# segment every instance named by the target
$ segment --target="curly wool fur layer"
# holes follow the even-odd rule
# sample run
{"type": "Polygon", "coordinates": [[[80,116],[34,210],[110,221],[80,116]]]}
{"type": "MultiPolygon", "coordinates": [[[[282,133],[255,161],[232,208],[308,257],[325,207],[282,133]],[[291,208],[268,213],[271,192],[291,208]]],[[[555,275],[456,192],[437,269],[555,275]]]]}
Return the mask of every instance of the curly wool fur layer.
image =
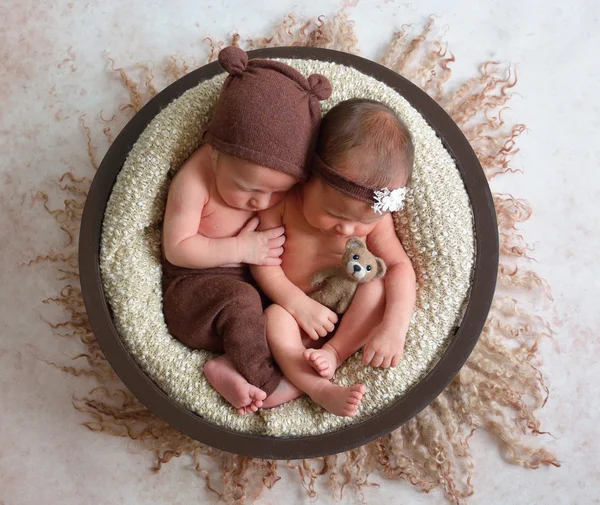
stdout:
{"type": "MultiPolygon", "coordinates": [[[[547,450],[533,446],[531,436],[542,433],[536,411],[544,405],[548,392],[538,366],[541,360],[538,342],[553,332],[545,321],[519,307],[519,299],[533,289],[550,296],[549,286],[534,271],[522,266],[528,247],[515,225],[529,218],[530,208],[527,202],[508,195],[495,195],[501,242],[501,263],[497,293],[485,329],[474,352],[457,377],[435,402],[403,427],[364,447],[335,456],[288,463],[309,496],[315,496],[317,481],[327,481],[337,496],[348,486],[361,494],[373,472],[385,478],[405,480],[426,492],[441,486],[450,503],[463,503],[474,492],[472,478],[475,465],[467,442],[476,429],[484,429],[497,440],[508,461],[530,468],[559,463],[547,450]]],[[[156,455],[155,472],[174,457],[190,456],[195,470],[211,490],[227,503],[246,503],[277,483],[283,463],[269,460],[252,459],[216,451],[193,440],[171,428],[142,406],[120,383],[101,352],[88,323],[78,283],[76,239],[90,178],[67,173],[58,181],[65,195],[64,207],[54,210],[46,206],[68,238],[59,253],[51,252],[38,256],[29,263],[49,261],[56,266],[57,276],[66,286],[54,297],[44,301],[65,307],[65,321],[51,325],[54,334],[67,335],[81,342],[82,352],[76,359],[83,358],[88,365],[55,365],[74,375],[94,376],[100,385],[83,398],[75,399],[74,406],[86,415],[85,425],[91,430],[136,440],[156,455]],[[208,460],[216,471],[204,469],[208,460]]],[[[515,142],[525,125],[505,125],[500,111],[510,98],[510,88],[516,84],[515,74],[492,61],[483,65],[480,73],[449,93],[446,88],[454,56],[440,40],[431,40],[432,21],[413,39],[405,29],[396,34],[381,62],[411,79],[443,105],[470,140],[489,178],[512,171],[510,162],[516,151],[515,142]]],[[[333,18],[299,20],[290,14],[272,36],[248,42],[249,48],[283,45],[308,45],[357,52],[357,38],[344,12],[333,18]]],[[[141,66],[147,82],[139,85],[118,68],[124,84],[130,91],[131,102],[121,107],[121,114],[113,116],[103,131],[109,143],[128,118],[128,109],[134,110],[156,93],[149,68],[141,66]]],[[[197,64],[171,56],[165,67],[165,77],[172,82],[197,64]]],[[[91,165],[96,168],[95,150],[86,127],[91,165]]],[[[224,44],[211,41],[213,48],[224,44]]]]}

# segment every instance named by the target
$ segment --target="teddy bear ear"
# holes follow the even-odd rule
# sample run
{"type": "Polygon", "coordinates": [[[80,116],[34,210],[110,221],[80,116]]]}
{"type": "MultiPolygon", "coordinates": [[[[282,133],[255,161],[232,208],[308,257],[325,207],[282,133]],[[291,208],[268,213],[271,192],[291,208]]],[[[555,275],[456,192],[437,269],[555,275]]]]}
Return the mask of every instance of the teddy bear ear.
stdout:
{"type": "Polygon", "coordinates": [[[377,270],[376,278],[381,278],[385,276],[387,269],[387,267],[384,261],[380,258],[376,258],[376,262],[378,266],[378,272],[377,270]]]}
{"type": "Polygon", "coordinates": [[[346,243],[346,250],[348,250],[360,248],[365,247],[365,243],[361,240],[355,237],[351,237],[346,243]]]}

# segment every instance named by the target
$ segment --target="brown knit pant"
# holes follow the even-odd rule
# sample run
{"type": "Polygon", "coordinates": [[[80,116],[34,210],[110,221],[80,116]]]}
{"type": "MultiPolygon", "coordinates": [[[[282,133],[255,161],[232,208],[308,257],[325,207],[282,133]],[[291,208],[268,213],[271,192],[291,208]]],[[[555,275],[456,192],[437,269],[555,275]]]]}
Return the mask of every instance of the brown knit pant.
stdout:
{"type": "Polygon", "coordinates": [[[234,366],[249,383],[260,388],[269,395],[275,390],[281,379],[282,375],[271,354],[266,339],[266,324],[263,312],[263,302],[247,267],[223,267],[204,269],[190,269],[174,266],[163,258],[163,310],[169,333],[191,348],[225,353],[232,362],[234,366]]]}

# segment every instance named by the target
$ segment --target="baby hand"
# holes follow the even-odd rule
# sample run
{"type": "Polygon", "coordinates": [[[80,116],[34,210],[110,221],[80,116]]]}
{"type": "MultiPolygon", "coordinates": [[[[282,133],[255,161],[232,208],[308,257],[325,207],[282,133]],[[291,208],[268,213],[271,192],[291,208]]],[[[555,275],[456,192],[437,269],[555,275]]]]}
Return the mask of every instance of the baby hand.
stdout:
{"type": "Polygon", "coordinates": [[[255,231],[259,224],[259,217],[254,217],[247,223],[237,236],[238,256],[240,262],[255,265],[265,265],[269,266],[282,264],[280,257],[283,252],[283,245],[285,241],[285,230],[283,226],[262,231],[255,231]]]}
{"type": "Polygon", "coordinates": [[[317,341],[320,337],[324,337],[333,330],[338,320],[337,314],[318,302],[308,297],[306,297],[293,313],[293,315],[299,325],[307,334],[312,339],[317,341]]]}
{"type": "Polygon", "coordinates": [[[363,358],[362,362],[365,366],[370,365],[374,367],[380,367],[385,368],[397,366],[403,352],[405,339],[399,336],[397,331],[379,325],[372,333],[371,337],[363,349],[363,358]]]}

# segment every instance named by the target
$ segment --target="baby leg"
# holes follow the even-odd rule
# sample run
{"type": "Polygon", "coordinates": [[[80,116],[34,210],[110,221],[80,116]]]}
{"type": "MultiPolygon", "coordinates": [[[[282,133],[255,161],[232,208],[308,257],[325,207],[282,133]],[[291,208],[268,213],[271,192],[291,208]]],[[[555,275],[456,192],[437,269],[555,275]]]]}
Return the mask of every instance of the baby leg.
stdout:
{"type": "Polygon", "coordinates": [[[267,397],[266,393],[257,387],[252,385],[236,370],[231,361],[226,355],[205,362],[203,371],[210,384],[237,410],[238,414],[242,415],[255,412],[263,406],[263,400],[267,397]]]}
{"type": "MultiPolygon", "coordinates": [[[[227,352],[225,342],[229,340],[228,330],[236,331],[231,319],[245,315],[236,313],[235,308],[231,306],[236,294],[244,290],[256,291],[237,275],[223,272],[215,273],[213,269],[206,269],[195,274],[165,279],[165,289],[163,299],[163,311],[170,333],[191,348],[208,350],[216,352],[227,352]]],[[[265,367],[263,376],[258,377],[261,382],[251,382],[252,377],[244,377],[242,369],[238,368],[233,360],[236,355],[209,360],[204,367],[205,375],[213,387],[242,414],[256,411],[268,394],[260,388],[270,380],[278,380],[272,356],[270,360],[272,371],[265,367]]],[[[262,326],[262,345],[266,354],[265,362],[267,366],[270,355],[266,341],[264,321],[259,295],[255,294],[257,302],[253,305],[246,303],[247,311],[253,314],[253,322],[262,326]]]]}
{"type": "Polygon", "coordinates": [[[359,285],[351,304],[342,318],[339,326],[334,336],[320,349],[306,349],[303,353],[304,359],[323,377],[327,379],[332,378],[336,370],[344,361],[367,343],[371,330],[377,326],[383,318],[385,307],[385,288],[384,281],[380,279],[374,279],[368,283],[359,285]]]}
{"type": "Polygon", "coordinates": [[[296,387],[305,392],[317,403],[333,414],[341,416],[355,416],[366,389],[363,384],[356,384],[350,387],[340,387],[317,375],[309,364],[303,357],[304,347],[299,326],[293,317],[284,309],[277,305],[271,305],[265,312],[267,320],[267,338],[273,354],[284,374],[296,387]]]}
{"type": "Polygon", "coordinates": [[[274,392],[269,395],[262,403],[262,408],[271,408],[286,403],[303,395],[305,393],[290,382],[287,378],[283,377],[274,392]]]}
{"type": "MultiPolygon", "coordinates": [[[[282,379],[282,375],[276,364],[267,344],[266,335],[266,319],[263,313],[262,303],[258,291],[248,283],[239,282],[230,294],[229,301],[221,310],[215,320],[215,328],[217,333],[222,336],[225,355],[236,372],[236,376],[241,375],[247,382],[251,392],[249,396],[253,398],[253,402],[249,407],[252,412],[257,400],[264,400],[267,396],[275,391],[282,379]]],[[[239,392],[238,382],[232,375],[221,370],[221,374],[229,379],[229,389],[239,392]]]]}

